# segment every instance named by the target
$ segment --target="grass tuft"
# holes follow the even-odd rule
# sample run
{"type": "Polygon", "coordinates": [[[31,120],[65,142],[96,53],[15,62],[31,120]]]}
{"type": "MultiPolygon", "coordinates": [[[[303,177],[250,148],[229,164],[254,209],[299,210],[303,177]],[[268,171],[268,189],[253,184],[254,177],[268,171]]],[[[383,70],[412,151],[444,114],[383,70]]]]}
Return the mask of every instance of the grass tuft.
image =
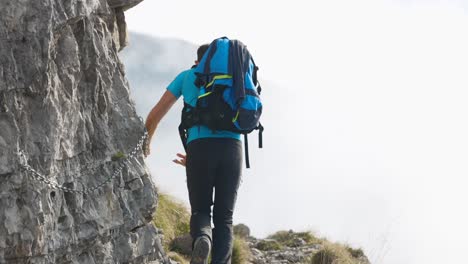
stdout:
{"type": "Polygon", "coordinates": [[[250,250],[248,245],[245,240],[235,235],[234,239],[232,255],[232,264],[242,264],[247,263],[250,257],[250,250]]]}
{"type": "Polygon", "coordinates": [[[339,244],[331,243],[327,242],[323,244],[323,248],[313,255],[311,259],[310,264],[360,264],[351,254],[346,247],[339,244]]]}
{"type": "Polygon", "coordinates": [[[117,161],[122,159],[126,157],[126,155],[121,151],[119,151],[111,157],[112,162],[113,161],[117,161]]]}
{"type": "Polygon", "coordinates": [[[300,240],[303,240],[306,244],[310,245],[311,244],[321,244],[323,241],[323,239],[318,238],[311,232],[294,232],[292,230],[288,231],[279,231],[268,237],[269,239],[273,239],[277,241],[283,246],[292,247],[297,246],[298,242],[296,241],[300,240]]]}
{"type": "Polygon", "coordinates": [[[159,192],[159,199],[157,208],[157,212],[153,220],[154,224],[160,229],[161,229],[164,235],[164,239],[163,244],[166,250],[169,250],[170,243],[175,237],[190,233],[189,232],[190,215],[189,211],[184,204],[176,200],[175,198],[163,193],[159,192]]]}
{"type": "Polygon", "coordinates": [[[355,249],[349,246],[346,246],[346,250],[351,254],[351,256],[357,259],[365,257],[365,255],[362,249],[361,248],[355,249]]]}

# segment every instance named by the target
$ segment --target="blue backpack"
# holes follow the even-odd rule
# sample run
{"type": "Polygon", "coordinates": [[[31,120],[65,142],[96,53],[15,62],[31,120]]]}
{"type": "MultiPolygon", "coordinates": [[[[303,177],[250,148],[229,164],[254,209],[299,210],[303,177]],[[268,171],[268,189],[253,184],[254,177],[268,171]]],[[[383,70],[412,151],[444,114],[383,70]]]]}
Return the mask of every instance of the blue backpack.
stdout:
{"type": "Polygon", "coordinates": [[[182,141],[186,149],[186,133],[188,128],[197,125],[204,125],[213,130],[225,130],[240,133],[244,135],[246,167],[249,168],[248,144],[247,135],[254,130],[259,130],[259,147],[262,148],[262,137],[263,127],[260,122],[260,118],[262,111],[262,103],[260,99],[261,87],[257,79],[258,68],[246,46],[238,40],[231,40],[226,37],[222,37],[214,40],[210,45],[195,70],[196,78],[195,85],[200,89],[196,107],[185,104],[182,113],[182,120],[179,130],[182,141]]]}

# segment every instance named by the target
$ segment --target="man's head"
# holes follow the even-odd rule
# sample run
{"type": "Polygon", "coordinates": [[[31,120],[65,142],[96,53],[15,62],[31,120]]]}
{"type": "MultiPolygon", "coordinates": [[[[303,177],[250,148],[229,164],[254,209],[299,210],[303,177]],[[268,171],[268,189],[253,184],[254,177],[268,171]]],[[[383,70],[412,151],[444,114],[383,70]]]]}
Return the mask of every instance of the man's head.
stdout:
{"type": "Polygon", "coordinates": [[[209,44],[204,44],[200,46],[199,47],[197,51],[197,61],[196,59],[195,64],[198,64],[201,60],[203,56],[208,49],[209,48],[209,44]]]}

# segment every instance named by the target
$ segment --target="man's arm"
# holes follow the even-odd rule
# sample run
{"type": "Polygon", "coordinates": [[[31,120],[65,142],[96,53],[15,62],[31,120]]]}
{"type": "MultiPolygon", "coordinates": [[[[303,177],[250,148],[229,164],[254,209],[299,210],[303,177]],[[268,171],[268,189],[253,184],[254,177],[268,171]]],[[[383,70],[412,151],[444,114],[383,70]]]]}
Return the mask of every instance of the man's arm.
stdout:
{"type": "Polygon", "coordinates": [[[146,120],[145,126],[148,132],[148,136],[147,143],[145,151],[145,156],[147,156],[151,153],[149,147],[154,133],[159,123],[166,113],[167,113],[177,100],[177,98],[169,91],[165,91],[165,92],[157,104],[153,108],[150,112],[146,120]]]}

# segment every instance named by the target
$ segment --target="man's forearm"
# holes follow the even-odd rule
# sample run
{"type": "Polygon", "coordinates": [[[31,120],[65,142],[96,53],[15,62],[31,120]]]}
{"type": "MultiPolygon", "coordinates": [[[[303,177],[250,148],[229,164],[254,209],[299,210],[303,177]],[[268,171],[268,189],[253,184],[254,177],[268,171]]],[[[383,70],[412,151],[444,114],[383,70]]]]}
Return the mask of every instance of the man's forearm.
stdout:
{"type": "Polygon", "coordinates": [[[172,106],[176,101],[177,99],[173,94],[168,91],[166,91],[163,95],[159,101],[153,108],[150,112],[146,120],[146,121],[145,125],[148,132],[149,138],[150,141],[159,123],[172,106]]]}

